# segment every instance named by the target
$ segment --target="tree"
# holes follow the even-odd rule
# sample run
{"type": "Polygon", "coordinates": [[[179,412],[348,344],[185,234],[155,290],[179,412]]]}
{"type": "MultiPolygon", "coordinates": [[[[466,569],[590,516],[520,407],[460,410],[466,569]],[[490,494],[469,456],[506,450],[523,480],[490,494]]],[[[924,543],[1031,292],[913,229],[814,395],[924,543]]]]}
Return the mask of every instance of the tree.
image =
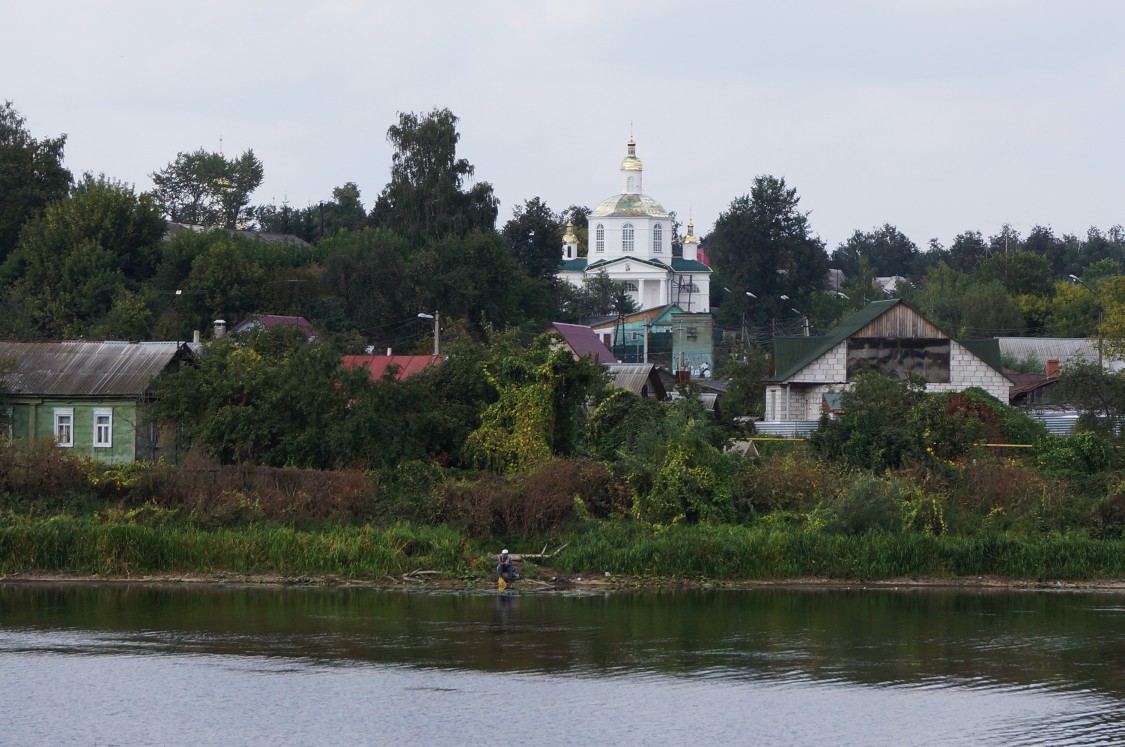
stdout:
{"type": "Polygon", "coordinates": [[[924,384],[908,380],[899,381],[873,372],[864,372],[857,377],[854,386],[840,394],[844,412],[834,419],[824,415],[810,440],[812,447],[822,455],[845,467],[879,473],[920,458],[925,454],[923,433],[912,420],[911,413],[924,397],[924,384]]]}
{"type": "Polygon", "coordinates": [[[984,240],[980,231],[966,231],[956,236],[953,243],[949,249],[950,258],[952,266],[961,272],[968,273],[973,271],[979,261],[988,256],[991,250],[984,240]]]}
{"type": "Polygon", "coordinates": [[[961,300],[962,305],[961,326],[962,334],[969,337],[980,338],[999,336],[1018,336],[1026,330],[1026,322],[1011,298],[1000,283],[993,281],[973,282],[966,288],[961,300]]]}
{"type": "Polygon", "coordinates": [[[165,225],[148,194],[136,195],[130,185],[87,173],[67,197],[52,204],[24,229],[17,248],[0,269],[0,277],[16,285],[11,291],[22,301],[21,311],[38,334],[47,337],[75,337],[90,334],[90,324],[109,311],[116,299],[126,290],[135,290],[154,273],[165,225]]]}
{"type": "Polygon", "coordinates": [[[48,204],[67,195],[72,179],[71,172],[62,166],[66,135],[57,138],[38,140],[32,137],[26,126],[26,121],[13,107],[11,101],[5,101],[0,108],[0,263],[15,249],[20,231],[25,224],[42,213],[48,204]]]}
{"type": "Polygon", "coordinates": [[[734,199],[726,212],[721,214],[708,238],[707,248],[714,264],[728,286],[752,291],[760,301],[751,312],[757,321],[791,314],[792,301],[779,298],[786,294],[792,299],[799,299],[824,288],[827,282],[828,260],[822,241],[811,233],[806,213],[799,211],[796,190],[786,186],[784,179],[771,176],[755,177],[751,193],[734,199]]]}
{"type": "Polygon", "coordinates": [[[413,317],[422,308],[418,300],[419,290],[409,268],[415,258],[403,238],[386,229],[364,229],[354,233],[341,234],[324,240],[319,246],[325,252],[323,286],[341,301],[344,314],[368,339],[379,347],[398,347],[403,330],[396,322],[413,317]]]}
{"type": "Polygon", "coordinates": [[[976,275],[978,280],[988,280],[1000,283],[1008,293],[1014,296],[1021,294],[1044,296],[1050,295],[1054,287],[1050,262],[1045,256],[1025,251],[1014,250],[1009,253],[997,253],[979,263],[976,275]]]}
{"type": "Polygon", "coordinates": [[[858,272],[860,259],[866,260],[877,276],[910,276],[919,253],[918,246],[894,226],[888,223],[869,232],[855,231],[849,239],[838,246],[831,256],[832,266],[841,270],[850,278],[858,272]]]}
{"type": "Polygon", "coordinates": [[[253,211],[249,207],[251,194],[258,188],[264,177],[264,167],[249,149],[237,158],[228,159],[220,153],[213,153],[200,149],[191,153],[178,153],[176,159],[160,171],[150,174],[155,186],[154,195],[157,204],[169,220],[187,224],[234,229],[253,219],[253,211]]]}
{"type": "Polygon", "coordinates": [[[460,136],[456,130],[457,117],[448,109],[436,109],[427,114],[399,113],[399,123],[388,128],[387,137],[393,147],[391,179],[378,198],[369,218],[371,226],[391,228],[412,244],[447,235],[463,236],[475,229],[493,230],[498,212],[498,202],[489,183],[480,181],[466,190],[465,182],[474,175],[474,167],[466,160],[456,158],[456,146],[460,136]]]}
{"type": "Polygon", "coordinates": [[[507,241],[516,260],[524,269],[529,277],[553,281],[557,272],[561,256],[562,222],[538,196],[513,209],[513,218],[506,223],[501,232],[507,241]]]}

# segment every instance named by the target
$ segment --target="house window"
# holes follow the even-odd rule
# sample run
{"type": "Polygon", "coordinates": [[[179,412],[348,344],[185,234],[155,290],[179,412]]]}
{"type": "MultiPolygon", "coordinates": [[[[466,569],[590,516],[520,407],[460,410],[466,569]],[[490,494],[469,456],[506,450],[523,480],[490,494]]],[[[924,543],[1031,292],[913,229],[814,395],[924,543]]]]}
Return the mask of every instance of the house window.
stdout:
{"type": "Polygon", "coordinates": [[[74,434],[74,413],[72,408],[56,408],[54,411],[54,431],[56,444],[61,447],[72,447],[74,444],[73,438],[74,434]]]}
{"type": "Polygon", "coordinates": [[[637,284],[631,281],[624,281],[622,284],[625,291],[628,292],[634,293],[638,292],[638,288],[637,284]]]}
{"type": "Polygon", "coordinates": [[[634,250],[634,226],[630,223],[625,223],[622,228],[622,250],[630,252],[634,250]]]}
{"type": "Polygon", "coordinates": [[[662,224],[656,223],[653,229],[652,242],[653,252],[662,252],[662,224]]]}
{"type": "Polygon", "coordinates": [[[605,246],[605,238],[604,225],[599,223],[596,227],[596,252],[604,252],[605,246]]]}
{"type": "Polygon", "coordinates": [[[110,448],[112,445],[112,409],[96,409],[94,412],[94,423],[93,446],[97,448],[110,448]]]}
{"type": "Polygon", "coordinates": [[[950,340],[944,339],[853,338],[848,340],[847,363],[847,381],[853,381],[863,371],[874,371],[896,379],[904,379],[911,375],[921,376],[927,383],[948,383],[950,379],[950,340]]]}

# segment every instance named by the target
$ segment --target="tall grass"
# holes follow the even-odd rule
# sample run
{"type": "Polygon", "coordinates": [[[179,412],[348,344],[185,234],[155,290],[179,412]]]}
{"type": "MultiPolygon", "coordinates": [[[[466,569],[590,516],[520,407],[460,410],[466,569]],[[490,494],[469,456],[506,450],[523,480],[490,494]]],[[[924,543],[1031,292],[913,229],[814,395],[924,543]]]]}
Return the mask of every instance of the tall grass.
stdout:
{"type": "Polygon", "coordinates": [[[947,578],[992,575],[1031,580],[1083,580],[1125,575],[1125,541],[1093,540],[1085,537],[1033,538],[986,535],[972,537],[936,536],[924,533],[871,532],[858,535],[833,534],[802,527],[760,524],[752,526],[674,526],[655,529],[632,523],[590,523],[562,538],[570,546],[555,562],[556,569],[569,573],[612,572],[617,574],[720,579],[798,579],[804,577],[875,580],[903,577],[947,578]]]}
{"type": "Polygon", "coordinates": [[[0,572],[63,571],[117,576],[150,573],[211,573],[221,571],[240,573],[274,573],[288,576],[329,575],[358,578],[373,578],[419,570],[436,570],[448,575],[464,574],[481,561],[463,533],[449,527],[424,527],[399,524],[388,527],[339,527],[310,533],[276,525],[255,525],[211,530],[189,525],[151,526],[126,522],[59,516],[43,519],[9,515],[0,527],[0,572]]]}

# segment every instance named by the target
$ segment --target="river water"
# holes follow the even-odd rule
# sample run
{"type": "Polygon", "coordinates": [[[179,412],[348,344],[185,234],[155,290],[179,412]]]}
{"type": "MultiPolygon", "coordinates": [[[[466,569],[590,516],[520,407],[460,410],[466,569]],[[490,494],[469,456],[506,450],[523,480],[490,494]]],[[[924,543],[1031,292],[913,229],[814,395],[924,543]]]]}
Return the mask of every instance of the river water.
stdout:
{"type": "Polygon", "coordinates": [[[1082,593],[805,589],[711,590],[600,594],[388,591],[357,588],[327,589],[0,583],[0,745],[497,745],[501,747],[620,744],[673,745],[1084,745],[1125,743],[1125,596],[1082,593]]]}

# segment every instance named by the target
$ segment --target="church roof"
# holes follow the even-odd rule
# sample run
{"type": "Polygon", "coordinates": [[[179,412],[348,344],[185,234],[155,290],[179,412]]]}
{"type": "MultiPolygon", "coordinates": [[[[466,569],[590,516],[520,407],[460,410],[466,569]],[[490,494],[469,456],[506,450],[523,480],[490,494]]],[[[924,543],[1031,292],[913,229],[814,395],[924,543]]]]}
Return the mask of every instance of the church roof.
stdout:
{"type": "Polygon", "coordinates": [[[661,204],[651,197],[641,194],[619,194],[608,198],[599,203],[590,214],[590,218],[605,217],[649,217],[668,218],[669,214],[661,204]]]}
{"type": "Polygon", "coordinates": [[[587,266],[587,258],[582,257],[569,260],[560,261],[559,272],[581,272],[585,270],[587,266]]]}
{"type": "Polygon", "coordinates": [[[693,259],[689,259],[680,257],[673,257],[671,260],[671,266],[674,271],[679,272],[712,272],[711,268],[705,264],[693,259]]]}

